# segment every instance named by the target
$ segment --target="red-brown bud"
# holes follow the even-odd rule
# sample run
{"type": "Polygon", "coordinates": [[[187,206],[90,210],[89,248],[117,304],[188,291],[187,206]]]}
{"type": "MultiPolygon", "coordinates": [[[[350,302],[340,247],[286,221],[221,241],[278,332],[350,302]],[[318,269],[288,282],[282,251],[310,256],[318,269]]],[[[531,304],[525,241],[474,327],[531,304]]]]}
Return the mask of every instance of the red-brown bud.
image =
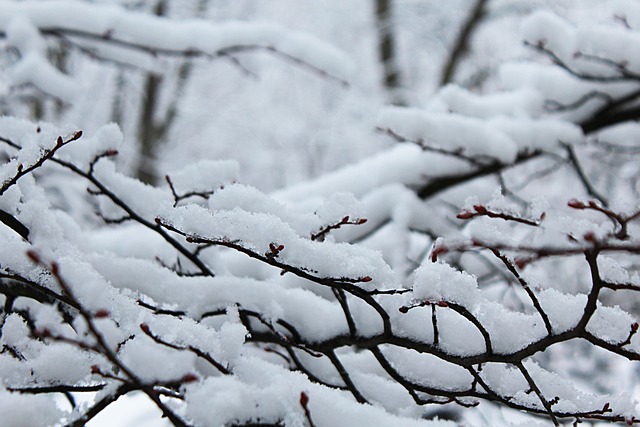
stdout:
{"type": "Polygon", "coordinates": [[[306,407],[309,401],[309,397],[307,393],[303,392],[301,392],[300,395],[300,402],[301,406],[306,407]]]}
{"type": "Polygon", "coordinates": [[[431,260],[432,262],[436,262],[438,258],[438,256],[442,254],[447,253],[448,249],[443,246],[436,246],[438,247],[434,247],[431,254],[431,260]]]}
{"type": "Polygon", "coordinates": [[[461,219],[470,219],[474,217],[475,215],[474,213],[468,210],[461,210],[456,216],[456,218],[461,219]]]}
{"type": "Polygon", "coordinates": [[[516,266],[520,269],[523,269],[529,262],[529,260],[525,258],[516,258],[514,262],[516,266]]]}
{"type": "Polygon", "coordinates": [[[184,375],[181,380],[182,383],[190,383],[198,381],[199,377],[193,373],[188,373],[184,375]]]}
{"type": "Polygon", "coordinates": [[[574,198],[575,199],[572,199],[567,203],[569,207],[576,209],[584,209],[585,207],[584,203],[574,198]]]}
{"type": "Polygon", "coordinates": [[[486,214],[488,211],[486,207],[482,205],[475,205],[473,206],[474,210],[480,214],[486,214]]]}
{"type": "Polygon", "coordinates": [[[95,312],[94,317],[99,318],[105,318],[109,317],[110,313],[107,309],[100,309],[95,312]]]}
{"type": "Polygon", "coordinates": [[[36,337],[43,338],[47,338],[51,336],[52,335],[51,332],[48,328],[42,328],[44,329],[39,329],[33,332],[36,337]]]}
{"type": "Polygon", "coordinates": [[[39,255],[35,250],[31,249],[26,252],[27,257],[33,261],[34,263],[39,264],[41,263],[41,259],[39,255]]]}

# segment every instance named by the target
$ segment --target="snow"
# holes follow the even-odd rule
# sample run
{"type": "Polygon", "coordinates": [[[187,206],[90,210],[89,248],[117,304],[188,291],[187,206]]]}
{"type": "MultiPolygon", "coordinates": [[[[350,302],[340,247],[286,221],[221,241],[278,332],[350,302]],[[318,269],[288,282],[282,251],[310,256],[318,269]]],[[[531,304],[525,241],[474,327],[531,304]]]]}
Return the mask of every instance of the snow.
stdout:
{"type": "MultiPolygon", "coordinates": [[[[241,209],[253,213],[260,213],[276,217],[292,227],[299,236],[308,236],[319,228],[321,224],[320,220],[317,216],[310,212],[305,212],[295,211],[284,204],[272,198],[253,187],[246,186],[241,184],[234,184],[218,191],[209,198],[209,208],[214,212],[237,209],[241,209]]],[[[345,215],[344,211],[341,217],[345,215]]]]}
{"type": "Polygon", "coordinates": [[[185,167],[179,170],[172,171],[168,175],[178,194],[182,194],[190,192],[206,192],[213,191],[237,181],[239,173],[239,164],[234,161],[219,161],[201,160],[185,167]]]}
{"type": "Polygon", "coordinates": [[[272,193],[273,198],[298,202],[347,191],[358,197],[362,196],[372,190],[388,184],[399,183],[410,185],[415,185],[424,182],[424,175],[437,174],[440,170],[437,161],[429,161],[428,156],[417,147],[412,145],[398,145],[374,155],[359,162],[326,174],[315,180],[300,183],[272,193]],[[369,173],[376,170],[375,174],[369,173]]]}
{"type": "Polygon", "coordinates": [[[395,282],[393,272],[377,252],[343,243],[335,244],[324,244],[327,242],[314,242],[297,235],[293,229],[279,218],[271,214],[248,212],[238,208],[213,212],[195,205],[188,205],[168,212],[162,217],[187,235],[210,240],[235,243],[260,255],[269,254],[271,245],[284,246],[278,254],[277,259],[292,266],[301,268],[315,276],[337,279],[345,278],[358,279],[370,277],[370,281],[360,281],[362,287],[385,286],[393,286],[395,282]]]}
{"type": "Polygon", "coordinates": [[[554,334],[560,334],[576,326],[584,312],[584,306],[587,300],[585,295],[577,295],[575,296],[564,294],[553,288],[538,291],[537,297],[553,328],[554,334]]]}
{"type": "Polygon", "coordinates": [[[635,139],[637,134],[640,130],[640,125],[635,122],[625,122],[609,127],[598,133],[598,139],[604,142],[621,145],[622,146],[631,147],[635,145],[635,139]]]}
{"type": "Polygon", "coordinates": [[[211,378],[201,383],[187,386],[187,396],[194,404],[189,406],[188,414],[198,425],[219,427],[233,421],[238,422],[258,421],[273,422],[282,419],[289,425],[302,426],[308,424],[299,400],[302,392],[308,396],[308,408],[314,424],[318,426],[366,426],[372,424],[391,427],[396,426],[454,426],[454,422],[430,421],[394,416],[375,406],[358,404],[345,391],[333,390],[309,382],[300,374],[291,372],[257,359],[246,359],[236,370],[236,378],[227,377],[211,378]],[[320,409],[331,406],[332,411],[325,411],[320,409]]]}
{"type": "Polygon", "coordinates": [[[598,259],[598,266],[601,277],[604,281],[615,284],[623,284],[640,286],[640,275],[636,272],[631,272],[626,268],[621,265],[613,258],[606,256],[600,256],[598,259]]]}
{"type": "MultiPolygon", "coordinates": [[[[130,177],[116,171],[116,167],[114,163],[106,159],[98,162],[95,166],[94,173],[95,177],[99,180],[111,191],[117,194],[122,202],[131,208],[135,213],[149,222],[153,222],[160,213],[170,208],[173,204],[173,198],[169,192],[149,185],[130,177]]],[[[112,218],[117,219],[125,215],[121,208],[116,205],[105,197],[99,199],[101,203],[101,212],[108,218],[112,218]]]]}
{"type": "MultiPolygon", "coordinates": [[[[29,1],[19,2],[1,1],[0,31],[8,34],[8,42],[20,51],[22,58],[7,71],[9,85],[32,83],[45,92],[66,101],[71,101],[77,96],[77,87],[72,77],[64,74],[51,65],[46,59],[43,39],[39,31],[56,31],[76,36],[83,34],[90,38],[121,40],[124,45],[130,44],[131,48],[147,50],[152,53],[157,50],[176,52],[194,52],[215,57],[219,52],[258,48],[272,49],[295,61],[299,61],[343,81],[349,80],[353,73],[353,65],[346,54],[310,35],[287,30],[280,26],[272,23],[227,22],[215,24],[201,20],[173,21],[165,18],[132,12],[116,5],[90,4],[80,2],[55,0],[47,2],[29,1]]],[[[126,50],[102,49],[109,59],[129,63],[136,59],[126,50]]],[[[144,68],[149,68],[149,61],[143,57],[140,65],[144,68]]]]}
{"type": "Polygon", "coordinates": [[[131,367],[135,367],[136,374],[140,380],[146,383],[165,382],[169,383],[179,381],[186,375],[194,371],[195,354],[187,352],[181,352],[158,345],[148,337],[127,341],[121,348],[119,352],[120,359],[125,366],[131,367]]]}
{"type": "Polygon", "coordinates": [[[59,419],[62,414],[55,401],[51,396],[35,396],[12,393],[5,391],[0,388],[0,411],[3,415],[3,426],[10,427],[20,427],[26,425],[37,427],[44,427],[54,425],[59,419]]]}
{"type": "Polygon", "coordinates": [[[92,262],[116,287],[142,293],[158,303],[169,305],[187,312],[196,318],[207,312],[226,309],[237,304],[244,309],[258,311],[268,317],[281,318],[291,322],[312,341],[319,341],[347,331],[346,326],[340,316],[340,311],[337,306],[311,292],[300,289],[279,289],[275,283],[221,276],[214,278],[183,277],[177,280],[173,273],[147,261],[115,258],[113,255],[93,257],[92,262]],[[318,318],[326,319],[322,322],[317,322],[318,318]],[[193,295],[200,296],[194,300],[193,295]]]}
{"type": "Polygon", "coordinates": [[[69,150],[69,147],[61,149],[57,155],[58,158],[69,162],[83,169],[98,157],[108,152],[116,152],[122,148],[124,141],[124,137],[118,125],[114,123],[110,123],[99,128],[95,133],[87,135],[83,135],[79,140],[72,142],[73,148],[69,150]]]}
{"type": "MultiPolygon", "coordinates": [[[[637,413],[633,395],[614,382],[625,376],[633,383],[632,369],[613,375],[605,385],[595,377],[621,365],[614,353],[637,354],[640,348],[633,291],[603,291],[585,331],[605,344],[595,352],[591,342],[583,342],[595,370],[580,378],[582,347],[562,337],[580,322],[593,284],[582,252],[598,248],[593,239],[631,249],[597,255],[601,278],[609,283],[639,287],[636,253],[638,224],[631,224],[629,240],[614,237],[611,221],[601,213],[567,208],[570,197],[589,200],[571,165],[552,166],[566,157],[562,144],[575,145],[596,188],[605,190],[612,209],[629,216],[637,211],[637,168],[632,161],[620,161],[585,136],[579,124],[607,102],[636,90],[635,82],[590,82],[554,66],[528,63],[511,64],[485,83],[495,93],[452,85],[442,88],[424,108],[383,108],[377,126],[419,144],[397,144],[379,151],[363,142],[373,137],[352,131],[339,136],[342,143],[355,134],[363,144],[357,164],[334,163],[332,172],[269,194],[245,184],[238,161],[213,161],[183,136],[184,127],[172,129],[167,140],[184,144],[186,166],[169,173],[171,184],[147,185],[131,177],[128,163],[137,160],[126,143],[133,130],[113,124],[94,128],[55,155],[96,178],[117,201],[83,192],[88,182],[49,162],[1,195],[0,207],[30,228],[29,243],[3,224],[0,228],[1,274],[23,277],[57,296],[64,293],[86,310],[80,315],[63,302],[51,306],[25,294],[14,301],[1,295],[0,303],[15,310],[1,318],[0,407],[6,425],[54,425],[66,422],[121,384],[94,371],[127,376],[93,346],[100,340],[137,379],[150,384],[176,384],[182,398],[165,401],[193,425],[220,426],[236,423],[264,422],[319,426],[452,426],[456,423],[422,420],[432,406],[417,405],[403,385],[387,373],[373,354],[379,349],[399,375],[420,386],[446,393],[483,394],[470,371],[474,368],[492,392],[512,403],[542,410],[540,400],[515,363],[497,363],[517,356],[547,398],[560,397],[553,410],[593,413],[609,403],[614,414],[630,417],[637,413]],[[8,393],[5,388],[94,383],[110,383],[69,414],[55,398],[8,393]],[[484,176],[423,200],[416,190],[441,178],[457,178],[477,171],[480,164],[504,167],[502,180],[484,176]],[[535,219],[535,226],[489,217],[461,220],[454,217],[460,207],[471,210],[478,204],[497,212],[535,219]],[[340,360],[353,383],[372,404],[360,404],[347,389],[345,375],[326,357],[330,351],[340,360]],[[332,230],[323,241],[311,237],[326,227],[363,218],[369,221],[332,230]],[[513,166],[518,156],[536,151],[550,154],[513,166]],[[492,246],[514,266],[516,277],[485,246],[492,246]],[[196,257],[212,271],[193,273],[192,257],[196,257]],[[134,218],[125,224],[103,224],[94,211],[111,220],[134,218]],[[537,308],[517,278],[525,280],[542,308],[537,308]],[[185,249],[179,254],[161,236],[169,235],[185,249]],[[121,150],[125,160],[95,158],[121,150]],[[576,109],[562,107],[597,93],[576,109]],[[449,251],[430,259],[434,245],[449,251]],[[54,335],[35,340],[33,329],[54,335]],[[561,345],[542,349],[547,338],[561,345]],[[347,290],[343,301],[336,289],[347,290]],[[57,337],[79,340],[75,345],[57,337]],[[550,164],[554,176],[544,176],[550,164]]],[[[0,32],[5,33],[9,53],[2,64],[8,94],[29,83],[62,100],[73,101],[87,81],[78,77],[89,68],[82,59],[68,76],[49,63],[47,31],[88,32],[93,42],[76,33],[70,40],[107,58],[176,76],[152,56],[163,52],[217,55],[221,50],[266,49],[344,81],[353,76],[350,61],[341,51],[302,33],[259,22],[177,21],[135,13],[120,7],[75,1],[0,1],[0,32]],[[108,40],[136,44],[135,50],[114,47],[108,40]]],[[[539,13],[529,19],[524,29],[528,42],[551,49],[576,73],[619,75],[640,69],[635,49],[640,40],[631,29],[577,25],[551,14],[539,13]]],[[[80,128],[70,124],[62,127],[2,117],[0,135],[23,147],[19,150],[3,144],[0,182],[8,182],[22,166],[34,165],[61,135],[64,140],[80,128]]],[[[204,89],[201,96],[224,107],[179,103],[178,114],[188,115],[199,109],[225,122],[224,110],[237,109],[242,120],[253,119],[234,98],[242,92],[231,84],[229,99],[214,98],[204,89]]],[[[301,139],[291,146],[271,136],[245,134],[292,152],[317,137],[293,117],[277,126],[301,139]]],[[[631,146],[637,139],[637,126],[626,122],[597,134],[599,141],[631,146]]],[[[322,139],[308,156],[313,163],[326,154],[322,139]]],[[[110,91],[121,68],[112,68],[103,77],[110,91]]],[[[303,168],[292,158],[278,159],[279,168],[303,168]]],[[[327,109],[339,107],[332,90],[325,90],[327,109]]],[[[259,177],[289,171],[260,169],[249,173],[259,177]]],[[[640,11],[627,4],[630,23],[639,20],[640,11]]],[[[301,90],[309,82],[293,78],[286,83],[301,90]]],[[[135,117],[137,106],[127,105],[122,111],[135,117]]],[[[246,65],[248,71],[261,68],[259,59],[246,65]]],[[[20,282],[2,278],[2,286],[16,286],[20,282]]],[[[215,84],[228,81],[214,69],[215,84]]],[[[210,127],[192,132],[210,137],[210,127]]],[[[320,127],[333,126],[310,114],[320,127]]],[[[273,126],[271,116],[255,117],[273,126]]],[[[244,140],[230,131],[234,145],[244,140]]]]}
{"type": "Polygon", "coordinates": [[[628,313],[617,307],[613,307],[599,306],[587,325],[587,331],[597,337],[611,344],[618,344],[624,342],[629,336],[631,326],[636,320],[628,313]]]}
{"type": "Polygon", "coordinates": [[[436,302],[441,301],[453,302],[468,307],[474,305],[479,296],[479,292],[475,278],[464,272],[458,271],[447,265],[442,263],[426,263],[416,272],[413,290],[413,294],[416,299],[436,302]]]}
{"type": "MultiPolygon", "coordinates": [[[[23,15],[18,14],[14,19],[10,20],[6,26],[7,42],[18,49],[22,57],[7,73],[8,83],[13,86],[31,83],[45,92],[64,100],[71,101],[75,96],[76,86],[72,79],[65,75],[50,64],[46,58],[46,43],[36,27],[23,15]]],[[[9,6],[0,4],[0,8],[4,10],[9,6]]]]}
{"type": "Polygon", "coordinates": [[[507,136],[489,126],[482,120],[455,114],[426,114],[420,110],[404,108],[386,108],[380,112],[378,119],[378,126],[384,129],[390,129],[400,136],[416,141],[423,141],[429,146],[442,149],[452,153],[459,152],[463,155],[478,158],[487,157],[505,163],[513,162],[517,154],[517,145],[507,136]]]}
{"type": "Polygon", "coordinates": [[[517,90],[485,95],[479,95],[452,84],[444,87],[439,91],[435,102],[442,101],[446,110],[454,113],[479,118],[489,118],[497,116],[502,116],[523,119],[537,118],[543,114],[543,99],[540,93],[530,88],[522,88],[517,90]]]}

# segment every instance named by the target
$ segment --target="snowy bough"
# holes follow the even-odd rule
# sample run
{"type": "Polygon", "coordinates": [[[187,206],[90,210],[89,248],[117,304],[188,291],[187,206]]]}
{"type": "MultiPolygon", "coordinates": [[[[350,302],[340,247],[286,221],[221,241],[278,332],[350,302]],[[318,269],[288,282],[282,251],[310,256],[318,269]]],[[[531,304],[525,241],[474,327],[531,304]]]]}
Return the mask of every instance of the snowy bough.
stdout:
{"type": "MultiPolygon", "coordinates": [[[[454,86],[445,87],[426,110],[395,108],[380,113],[378,128],[400,144],[384,153],[310,182],[269,195],[238,183],[238,166],[232,162],[202,161],[167,174],[165,186],[148,186],[119,172],[114,162],[123,136],[114,124],[88,136],[75,129],[2,117],[0,133],[4,163],[0,169],[0,290],[3,301],[0,344],[0,411],[4,425],[83,425],[123,395],[142,391],[175,426],[272,425],[326,426],[391,425],[455,425],[455,421],[426,420],[440,404],[477,411],[492,404],[527,412],[544,424],[589,421],[640,423],[634,400],[620,386],[619,366],[640,360],[637,294],[640,289],[637,267],[640,250],[637,126],[640,67],[620,46],[640,46],[640,37],[633,29],[640,16],[632,3],[615,12],[615,26],[580,30],[547,13],[533,16],[526,25],[527,43],[549,62],[509,65],[501,71],[502,93],[480,96],[454,86]],[[91,403],[75,403],[79,394],[92,394],[91,403]]],[[[32,32],[12,39],[26,48],[44,27],[25,5],[8,33],[32,32]]]]}

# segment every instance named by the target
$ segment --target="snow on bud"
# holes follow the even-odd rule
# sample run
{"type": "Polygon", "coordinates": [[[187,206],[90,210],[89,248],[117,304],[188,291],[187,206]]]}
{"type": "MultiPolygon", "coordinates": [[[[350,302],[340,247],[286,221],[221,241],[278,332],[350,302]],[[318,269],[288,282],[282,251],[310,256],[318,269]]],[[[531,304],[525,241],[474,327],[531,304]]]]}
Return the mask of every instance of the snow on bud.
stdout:
{"type": "Polygon", "coordinates": [[[448,249],[441,245],[438,245],[433,248],[431,255],[431,260],[432,262],[436,262],[438,258],[438,256],[444,254],[448,252],[448,249]]]}
{"type": "Polygon", "coordinates": [[[69,142],[77,140],[82,137],[83,133],[82,130],[79,130],[74,133],[69,141],[69,142]]]}
{"type": "Polygon", "coordinates": [[[488,211],[486,207],[482,205],[478,204],[473,206],[474,210],[480,214],[486,214],[488,211]]]}
{"type": "Polygon", "coordinates": [[[445,301],[438,301],[437,304],[439,307],[445,308],[449,306],[449,304],[445,301]]]}
{"type": "Polygon", "coordinates": [[[365,276],[358,279],[361,282],[368,283],[366,282],[371,282],[373,279],[369,276],[365,276]]]}

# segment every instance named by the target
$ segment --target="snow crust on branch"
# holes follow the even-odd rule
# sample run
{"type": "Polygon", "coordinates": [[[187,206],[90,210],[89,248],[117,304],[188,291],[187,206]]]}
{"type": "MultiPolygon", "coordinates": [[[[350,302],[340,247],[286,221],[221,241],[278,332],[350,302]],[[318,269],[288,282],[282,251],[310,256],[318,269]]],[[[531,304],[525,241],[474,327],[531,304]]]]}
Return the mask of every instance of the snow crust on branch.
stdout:
{"type": "MultiPolygon", "coordinates": [[[[486,401],[549,418],[557,426],[562,419],[637,423],[637,402],[629,395],[600,390],[557,362],[556,351],[581,357],[576,341],[609,356],[640,361],[637,312],[628,300],[611,297],[640,291],[637,264],[640,248],[638,194],[627,178],[638,176],[637,166],[619,159],[609,145],[602,156],[623,167],[606,170],[596,161],[576,155],[576,149],[595,150],[605,139],[616,149],[631,147],[637,126],[611,127],[619,112],[632,111],[637,100],[635,66],[621,54],[602,56],[617,45],[597,38],[610,35],[617,43],[638,43],[629,30],[576,29],[557,17],[541,14],[531,17],[526,32],[530,45],[554,61],[556,69],[535,64],[518,77],[515,68],[502,70],[506,91],[485,97],[450,85],[426,109],[390,108],[380,112],[378,129],[401,145],[322,177],[269,195],[240,183],[237,163],[202,161],[167,175],[166,183],[153,187],[123,174],[113,160],[124,138],[115,124],[91,134],[8,118],[0,118],[0,143],[5,161],[0,168],[0,289],[3,305],[0,323],[0,411],[10,411],[7,423],[84,424],[102,407],[135,390],[144,393],[174,425],[278,424],[320,426],[454,426],[453,422],[426,420],[424,407],[453,404],[465,408],[486,401]],[[75,201],[86,208],[77,216],[53,203],[50,187],[62,181],[72,190],[83,183],[75,201]],[[95,392],[92,406],[60,407],[54,395],[95,392]],[[596,102],[586,108],[574,100],[592,92],[596,102]],[[105,225],[86,218],[95,212],[105,225]],[[592,138],[599,125],[607,130],[592,138]],[[598,124],[603,115],[613,121],[598,124]]],[[[25,2],[0,2],[0,28],[23,55],[43,55],[42,35],[55,31],[80,32],[158,50],[215,52],[236,46],[269,46],[319,67],[346,74],[341,58],[298,36],[269,25],[184,23],[126,13],[122,9],[74,2],[25,2]],[[64,13],[76,8],[80,18],[69,23],[64,13]]]]}
{"type": "Polygon", "coordinates": [[[214,57],[225,52],[232,53],[236,50],[259,49],[272,50],[284,56],[307,65],[320,72],[344,82],[352,78],[353,64],[346,54],[308,34],[287,30],[277,24],[262,22],[232,22],[214,23],[202,20],[188,20],[178,21],[129,11],[117,5],[105,5],[82,2],[56,0],[47,2],[33,1],[0,1],[0,34],[6,34],[8,43],[20,52],[21,57],[7,72],[8,86],[14,86],[30,83],[47,93],[68,102],[75,98],[77,87],[73,78],[56,69],[46,58],[44,35],[52,35],[75,41],[111,44],[122,49],[100,49],[99,53],[105,58],[119,62],[149,68],[149,58],[132,56],[131,50],[146,52],[153,55],[159,52],[177,55],[205,55],[214,57]]]}

